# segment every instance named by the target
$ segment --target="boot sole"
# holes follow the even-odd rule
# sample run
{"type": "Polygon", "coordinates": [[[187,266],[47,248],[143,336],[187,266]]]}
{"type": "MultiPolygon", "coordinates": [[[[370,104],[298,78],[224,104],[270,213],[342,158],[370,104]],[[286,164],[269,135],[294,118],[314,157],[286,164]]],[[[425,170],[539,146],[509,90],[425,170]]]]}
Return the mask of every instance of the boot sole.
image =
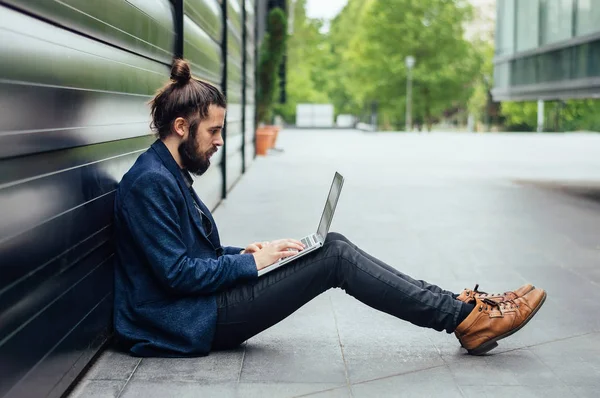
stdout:
{"type": "Polygon", "coordinates": [[[519,327],[513,329],[504,334],[490,340],[471,350],[467,350],[468,354],[477,356],[482,355],[497,347],[498,345],[497,341],[505,338],[510,336],[518,331],[526,325],[533,317],[537,313],[544,303],[548,294],[544,290],[544,294],[540,302],[536,308],[532,312],[519,327]]]}

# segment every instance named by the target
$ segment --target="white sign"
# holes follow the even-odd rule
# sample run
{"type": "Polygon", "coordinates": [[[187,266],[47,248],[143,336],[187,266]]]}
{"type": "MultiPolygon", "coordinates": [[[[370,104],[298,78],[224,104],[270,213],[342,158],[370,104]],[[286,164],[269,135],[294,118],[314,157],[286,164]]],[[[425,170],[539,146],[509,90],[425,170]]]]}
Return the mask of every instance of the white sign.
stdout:
{"type": "Polygon", "coordinates": [[[317,127],[326,128],[334,126],[334,108],[332,104],[297,104],[296,113],[296,127],[317,127]]]}

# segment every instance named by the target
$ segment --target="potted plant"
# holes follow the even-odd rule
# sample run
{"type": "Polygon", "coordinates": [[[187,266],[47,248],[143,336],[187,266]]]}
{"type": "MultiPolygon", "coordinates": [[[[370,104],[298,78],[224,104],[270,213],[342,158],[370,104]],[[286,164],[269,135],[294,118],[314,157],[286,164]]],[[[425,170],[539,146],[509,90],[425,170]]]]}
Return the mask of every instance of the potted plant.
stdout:
{"type": "Polygon", "coordinates": [[[257,119],[259,126],[256,133],[256,152],[260,155],[265,155],[268,149],[273,147],[279,127],[272,124],[273,116],[273,107],[275,99],[277,85],[277,72],[282,60],[285,49],[285,44],[287,37],[287,22],[285,14],[281,8],[277,7],[269,11],[267,31],[261,44],[260,50],[258,70],[256,101],[257,107],[257,119]]]}

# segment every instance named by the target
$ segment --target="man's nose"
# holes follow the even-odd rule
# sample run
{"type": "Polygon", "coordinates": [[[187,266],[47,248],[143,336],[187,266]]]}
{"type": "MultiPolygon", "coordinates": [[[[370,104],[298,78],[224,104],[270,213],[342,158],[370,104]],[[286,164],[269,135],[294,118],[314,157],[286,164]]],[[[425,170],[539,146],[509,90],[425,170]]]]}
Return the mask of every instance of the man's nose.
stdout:
{"type": "Polygon", "coordinates": [[[222,146],[224,143],[223,139],[221,134],[220,133],[216,139],[215,144],[217,146],[222,146]]]}

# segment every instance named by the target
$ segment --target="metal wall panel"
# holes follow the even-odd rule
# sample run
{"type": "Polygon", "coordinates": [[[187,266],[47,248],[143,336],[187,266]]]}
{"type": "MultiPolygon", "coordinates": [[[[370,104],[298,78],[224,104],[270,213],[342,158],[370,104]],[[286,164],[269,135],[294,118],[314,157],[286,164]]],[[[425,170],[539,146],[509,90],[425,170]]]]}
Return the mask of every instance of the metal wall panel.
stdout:
{"type": "Polygon", "coordinates": [[[249,0],[245,0],[246,18],[246,27],[247,31],[248,43],[255,43],[255,27],[256,19],[255,8],[256,6],[254,1],[249,0]]]}
{"type": "Polygon", "coordinates": [[[234,103],[228,103],[227,115],[226,120],[227,123],[238,122],[242,120],[242,114],[241,99],[239,94],[229,98],[234,103]]]}
{"type": "MultiPolygon", "coordinates": [[[[0,185],[0,208],[9,209],[0,220],[0,397],[33,396],[60,396],[96,353],[111,333],[113,244],[111,223],[115,190],[123,175],[154,140],[149,129],[150,116],[147,102],[166,81],[179,27],[170,0],[6,0],[0,6],[0,185]]],[[[210,209],[222,200],[223,177],[221,166],[226,163],[226,190],[231,189],[242,173],[242,147],[248,167],[254,156],[254,100],[253,77],[242,78],[242,65],[246,57],[247,72],[254,75],[253,47],[255,30],[248,31],[245,52],[242,27],[250,29],[242,19],[242,8],[238,0],[226,0],[228,9],[227,36],[228,97],[227,149],[213,156],[213,165],[205,175],[197,178],[194,187],[210,209]],[[243,105],[242,93],[251,94],[243,105]],[[244,92],[243,81],[249,81],[249,88],[244,92]]],[[[223,15],[219,0],[185,0],[183,22],[183,56],[191,62],[193,74],[220,87],[223,82],[223,15]]]]}
{"type": "Polygon", "coordinates": [[[227,86],[228,101],[230,110],[227,119],[227,189],[230,189],[239,178],[242,172],[242,144],[244,140],[242,127],[243,105],[242,89],[243,79],[242,74],[243,52],[242,30],[244,25],[242,20],[243,14],[242,7],[238,0],[225,0],[227,4],[227,86]]]}
{"type": "Polygon", "coordinates": [[[252,87],[247,86],[245,90],[246,92],[247,105],[248,104],[254,104],[255,102],[254,96],[255,94],[255,89],[252,87]]]}
{"type": "Polygon", "coordinates": [[[39,23],[39,20],[1,6],[0,11],[0,51],[3,55],[0,59],[0,71],[3,81],[7,80],[19,83],[32,83],[36,85],[45,85],[119,93],[146,95],[152,95],[155,89],[164,83],[164,79],[168,69],[163,65],[67,31],[47,23],[39,23]]]}
{"type": "Polygon", "coordinates": [[[242,67],[241,62],[231,56],[228,60],[228,85],[236,85],[236,92],[241,93],[242,77],[242,67]]]}
{"type": "MultiPolygon", "coordinates": [[[[228,121],[227,124],[228,131],[232,132],[234,133],[229,134],[228,132],[228,139],[229,139],[227,147],[227,151],[229,155],[231,155],[232,147],[230,144],[232,139],[235,137],[240,136],[242,133],[242,124],[241,120],[237,121],[228,121]]],[[[236,148],[239,149],[241,148],[236,148]]]]}
{"type": "Polygon", "coordinates": [[[14,156],[147,134],[149,117],[146,102],[150,96],[164,81],[168,68],[163,65],[72,33],[9,9],[0,7],[0,70],[0,158],[14,156]]]}
{"type": "Polygon", "coordinates": [[[228,158],[227,163],[227,190],[230,190],[239,179],[242,174],[242,158],[239,149],[235,155],[228,158]]]}
{"type": "Polygon", "coordinates": [[[222,77],[222,63],[221,48],[201,27],[197,25],[186,15],[184,18],[184,57],[189,60],[192,66],[192,73],[196,76],[206,80],[216,85],[220,86],[222,77]]]}
{"type": "Polygon", "coordinates": [[[156,60],[169,64],[171,61],[175,38],[171,3],[167,0],[105,0],[101,1],[77,0],[5,0],[6,3],[60,25],[156,60]]]}
{"type": "Polygon", "coordinates": [[[228,44],[228,58],[235,59],[238,63],[241,63],[242,57],[242,33],[236,30],[237,28],[230,21],[228,24],[228,38],[227,36],[228,44]]]}
{"type": "Polygon", "coordinates": [[[213,157],[211,160],[211,166],[207,172],[200,177],[194,177],[195,183],[192,185],[202,200],[208,208],[213,209],[216,207],[222,198],[221,195],[223,179],[220,167],[223,155],[220,149],[213,157]]]}
{"type": "Polygon", "coordinates": [[[232,24],[235,31],[241,35],[242,27],[242,10],[241,3],[237,0],[223,0],[227,2],[228,11],[227,9],[228,17],[228,21],[232,24]]]}
{"type": "Polygon", "coordinates": [[[243,44],[244,58],[244,66],[245,70],[244,83],[243,91],[244,89],[244,119],[242,127],[244,131],[244,144],[243,149],[246,169],[250,166],[255,156],[255,148],[254,144],[255,138],[256,119],[255,106],[255,82],[256,26],[256,5],[254,0],[244,0],[245,20],[245,40],[243,44]]]}
{"type": "MultiPolygon", "coordinates": [[[[78,33],[93,34],[96,25],[87,30],[74,23],[68,31],[55,24],[57,2],[20,2],[41,8],[27,11],[38,16],[47,6],[49,14],[40,19],[0,5],[0,172],[0,208],[5,209],[0,226],[0,396],[60,396],[107,338],[111,331],[112,303],[112,252],[111,229],[114,192],[118,182],[137,157],[154,140],[149,134],[149,111],[146,102],[168,77],[168,69],[166,65],[135,54],[129,50],[109,44],[106,35],[99,41],[78,33]]],[[[136,38],[150,42],[155,31],[147,24],[145,32],[138,31],[136,38]]],[[[129,10],[128,19],[136,20],[129,10]]]]}
{"type": "MultiPolygon", "coordinates": [[[[231,137],[228,143],[227,151],[228,163],[232,156],[238,156],[240,152],[242,144],[242,137],[241,133],[231,137]]],[[[239,130],[241,129],[241,124],[239,121],[236,128],[239,130]]]]}
{"type": "Polygon", "coordinates": [[[184,3],[184,12],[193,22],[205,31],[208,35],[212,37],[215,42],[221,44],[223,35],[222,30],[223,19],[221,6],[218,0],[186,0],[184,3]]]}
{"type": "Polygon", "coordinates": [[[245,130],[246,142],[252,142],[254,137],[254,122],[255,106],[250,104],[246,105],[246,111],[245,130]]]}
{"type": "Polygon", "coordinates": [[[252,164],[254,159],[255,151],[254,142],[251,140],[245,144],[245,166],[247,170],[252,164]]]}

